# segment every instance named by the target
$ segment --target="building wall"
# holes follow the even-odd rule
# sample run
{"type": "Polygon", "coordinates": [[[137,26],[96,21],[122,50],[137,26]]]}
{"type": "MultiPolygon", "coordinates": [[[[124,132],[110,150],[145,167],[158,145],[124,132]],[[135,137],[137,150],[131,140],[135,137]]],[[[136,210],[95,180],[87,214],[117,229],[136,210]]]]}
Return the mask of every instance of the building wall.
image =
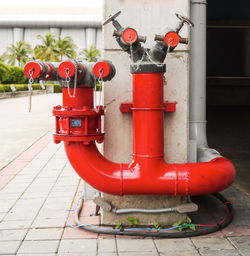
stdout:
{"type": "MultiPolygon", "coordinates": [[[[127,162],[131,161],[132,155],[132,114],[124,114],[119,111],[119,107],[122,102],[132,102],[132,76],[130,72],[130,60],[129,55],[121,50],[116,41],[112,36],[114,28],[111,23],[104,26],[104,58],[113,61],[116,68],[116,75],[112,81],[108,82],[105,86],[104,101],[106,106],[105,121],[105,132],[104,153],[107,158],[116,162],[127,162]]],[[[165,61],[167,70],[165,75],[164,92],[164,100],[173,101],[178,101],[176,113],[165,113],[165,135],[164,139],[165,145],[165,161],[173,163],[180,163],[187,162],[188,148],[188,106],[189,68],[189,46],[185,45],[179,45],[174,52],[168,54],[165,61]]],[[[131,1],[133,0],[104,0],[104,17],[107,18],[110,14],[114,14],[119,10],[123,11],[117,19],[123,27],[131,27],[137,30],[139,35],[147,36],[147,42],[142,46],[150,48],[155,44],[154,38],[155,34],[165,35],[166,28],[175,28],[178,21],[175,15],[176,12],[188,17],[190,5],[189,0],[157,0],[153,1],[143,0],[131,1]]],[[[104,194],[104,198],[117,208],[148,208],[149,204],[151,208],[164,208],[171,205],[177,205],[181,204],[181,197],[155,196],[147,196],[145,201],[139,196],[125,196],[121,197],[104,194]],[[162,204],[167,201],[167,205],[162,204]]],[[[140,220],[140,224],[150,224],[158,222],[167,223],[172,223],[184,217],[177,214],[133,214],[133,217],[138,217],[140,220]]],[[[104,224],[125,223],[128,215],[116,215],[112,213],[104,212],[102,220],[104,224]]],[[[183,37],[189,37],[189,29],[185,25],[180,34],[183,37]]]]}
{"type": "Polygon", "coordinates": [[[101,27],[47,27],[45,28],[37,24],[33,28],[32,26],[26,27],[9,27],[5,25],[5,27],[0,27],[0,38],[2,39],[0,42],[0,54],[6,51],[6,48],[12,44],[20,40],[24,40],[28,43],[33,47],[37,44],[41,43],[37,36],[38,35],[44,35],[47,33],[52,33],[63,36],[69,36],[73,39],[79,50],[86,48],[88,48],[93,45],[98,49],[102,49],[102,32],[101,27]]]}

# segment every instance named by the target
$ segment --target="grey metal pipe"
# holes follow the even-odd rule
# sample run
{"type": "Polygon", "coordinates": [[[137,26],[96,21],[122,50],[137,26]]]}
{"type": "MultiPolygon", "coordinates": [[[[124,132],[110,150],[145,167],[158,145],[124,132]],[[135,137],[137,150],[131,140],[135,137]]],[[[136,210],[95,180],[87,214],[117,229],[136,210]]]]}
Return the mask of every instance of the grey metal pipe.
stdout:
{"type": "Polygon", "coordinates": [[[206,8],[207,4],[206,0],[191,0],[191,21],[195,24],[191,32],[190,55],[190,127],[190,157],[191,155],[190,162],[206,162],[211,160],[216,157],[221,156],[217,151],[208,147],[206,132],[206,63],[206,8]]]}

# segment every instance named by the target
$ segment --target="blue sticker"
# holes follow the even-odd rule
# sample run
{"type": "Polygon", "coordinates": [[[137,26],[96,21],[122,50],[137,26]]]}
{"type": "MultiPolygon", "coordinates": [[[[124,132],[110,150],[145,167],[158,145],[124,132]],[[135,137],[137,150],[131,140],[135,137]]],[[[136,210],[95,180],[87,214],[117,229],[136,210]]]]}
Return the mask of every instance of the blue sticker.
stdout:
{"type": "Polygon", "coordinates": [[[78,119],[71,119],[71,127],[81,127],[82,123],[82,120],[78,119]]]}

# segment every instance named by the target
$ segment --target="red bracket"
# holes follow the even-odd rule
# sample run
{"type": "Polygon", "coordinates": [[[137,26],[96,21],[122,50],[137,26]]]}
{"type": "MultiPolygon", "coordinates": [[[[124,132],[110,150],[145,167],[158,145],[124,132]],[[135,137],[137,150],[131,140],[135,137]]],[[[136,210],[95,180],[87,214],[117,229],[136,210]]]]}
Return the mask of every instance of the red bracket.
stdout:
{"type": "MultiPolygon", "coordinates": [[[[165,112],[176,112],[176,106],[177,102],[171,102],[168,101],[164,102],[164,104],[162,108],[152,109],[155,110],[161,110],[165,112]]],[[[144,110],[142,109],[133,108],[133,104],[130,102],[123,102],[125,103],[121,103],[120,107],[120,111],[123,113],[130,113],[134,110],[144,110]]],[[[151,109],[143,109],[146,110],[153,110],[151,109]]]]}

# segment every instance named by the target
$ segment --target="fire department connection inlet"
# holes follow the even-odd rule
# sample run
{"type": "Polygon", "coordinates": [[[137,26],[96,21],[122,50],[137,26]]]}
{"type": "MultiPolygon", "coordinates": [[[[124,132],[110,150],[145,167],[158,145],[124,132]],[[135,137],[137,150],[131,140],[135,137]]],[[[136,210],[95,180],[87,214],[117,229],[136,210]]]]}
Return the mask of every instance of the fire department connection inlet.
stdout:
{"type": "MultiPolygon", "coordinates": [[[[114,163],[105,158],[97,149],[96,142],[103,142],[104,134],[101,129],[101,117],[104,113],[104,107],[94,108],[93,96],[94,78],[101,79],[105,78],[112,79],[115,73],[112,63],[104,61],[95,64],[91,72],[89,65],[74,62],[75,66],[64,62],[59,65],[58,70],[67,71],[70,75],[72,70],[83,65],[85,73],[79,81],[76,76],[71,75],[72,81],[65,86],[64,78],[60,72],[63,96],[63,104],[54,108],[53,113],[56,118],[56,131],[54,137],[56,144],[63,140],[69,161],[81,178],[98,190],[107,193],[116,195],[143,194],[182,195],[198,195],[215,193],[224,189],[231,185],[235,177],[235,168],[227,158],[217,157],[208,162],[199,163],[169,164],[164,161],[164,113],[169,111],[169,105],[173,106],[177,103],[164,102],[163,95],[163,80],[166,67],[163,62],[168,52],[173,50],[181,42],[179,34],[180,29],[184,23],[191,24],[187,18],[179,15],[182,24],[178,24],[177,28],[166,32],[165,36],[157,37],[155,46],[149,50],[141,46],[141,42],[132,29],[124,28],[114,19],[115,15],[108,19],[106,23],[111,21],[118,32],[113,34],[118,43],[124,51],[131,55],[131,71],[133,78],[133,103],[120,104],[122,112],[132,112],[133,118],[133,160],[129,163],[114,163]],[[75,90],[75,97],[69,96],[75,90]],[[130,44],[126,40],[132,40],[130,44]],[[122,37],[124,30],[126,34],[122,37]]],[[[172,112],[176,109],[172,107],[172,112]]]]}

